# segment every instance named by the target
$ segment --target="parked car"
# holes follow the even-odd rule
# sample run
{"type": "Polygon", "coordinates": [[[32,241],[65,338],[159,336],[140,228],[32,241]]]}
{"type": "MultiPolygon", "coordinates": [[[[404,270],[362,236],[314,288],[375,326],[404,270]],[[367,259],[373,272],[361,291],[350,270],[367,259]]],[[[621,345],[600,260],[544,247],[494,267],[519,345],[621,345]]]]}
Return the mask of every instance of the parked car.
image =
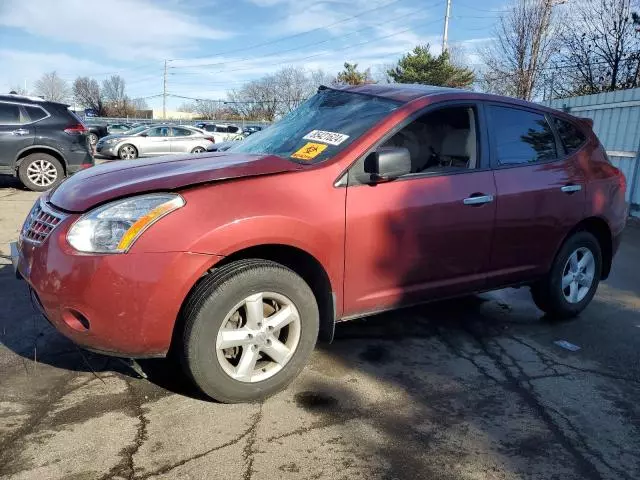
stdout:
{"type": "Polygon", "coordinates": [[[243,133],[247,136],[262,130],[262,126],[248,125],[243,128],[243,133]]]}
{"type": "Polygon", "coordinates": [[[218,143],[215,143],[206,148],[208,152],[221,152],[229,150],[232,146],[236,145],[238,142],[237,140],[233,140],[231,141],[222,142],[218,143]]]}
{"type": "Polygon", "coordinates": [[[210,134],[214,137],[216,143],[230,141],[238,139],[238,137],[242,135],[242,130],[239,126],[233,125],[213,124],[205,123],[200,128],[210,134]]]}
{"type": "Polygon", "coordinates": [[[97,143],[99,139],[104,137],[109,134],[106,124],[88,123],[84,124],[88,130],[88,137],[90,145],[94,147],[97,143]]]}
{"type": "Polygon", "coordinates": [[[62,181],[65,176],[91,166],[94,162],[87,135],[88,131],[79,118],[65,104],[45,101],[37,97],[10,95],[0,95],[0,174],[16,175],[25,187],[34,191],[42,191],[52,188],[62,181]]]}
{"type": "Polygon", "coordinates": [[[123,123],[113,123],[107,125],[107,129],[109,134],[116,134],[125,133],[133,128],[131,124],[123,123]]]}
{"type": "Polygon", "coordinates": [[[120,135],[110,135],[99,140],[96,146],[96,152],[108,157],[124,159],[134,159],[139,157],[186,153],[203,153],[213,142],[212,135],[192,127],[182,126],[155,125],[153,126],[140,126],[120,135]]]}
{"type": "Polygon", "coordinates": [[[587,121],[538,105],[514,99],[453,89],[399,84],[323,88],[302,107],[269,128],[240,142],[230,152],[101,165],[72,177],[37,202],[24,224],[18,244],[12,244],[12,259],[19,275],[28,282],[35,303],[58,330],[85,348],[127,357],[165,356],[170,348],[180,357],[187,373],[204,393],[222,402],[254,401],[282,389],[302,370],[319,338],[331,340],[335,323],[413,304],[512,286],[530,286],[536,306],[552,317],[574,317],[591,302],[600,280],[608,277],[628,213],[624,175],[611,164],[587,121]]]}

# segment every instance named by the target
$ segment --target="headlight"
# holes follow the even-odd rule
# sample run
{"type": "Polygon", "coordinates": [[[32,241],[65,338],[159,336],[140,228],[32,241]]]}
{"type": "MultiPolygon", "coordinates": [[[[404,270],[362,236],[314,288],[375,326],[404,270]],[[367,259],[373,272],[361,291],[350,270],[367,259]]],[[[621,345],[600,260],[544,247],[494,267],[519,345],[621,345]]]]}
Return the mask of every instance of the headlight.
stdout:
{"type": "Polygon", "coordinates": [[[126,252],[139,236],[148,228],[161,218],[173,211],[184,206],[185,202],[181,195],[166,193],[161,194],[150,194],[127,198],[104,205],[84,215],[74,223],[67,235],[67,240],[72,247],[81,252],[96,253],[119,253],[126,252]]]}
{"type": "Polygon", "coordinates": [[[117,143],[119,139],[117,138],[110,138],[112,139],[108,139],[104,140],[104,144],[113,144],[117,143]]]}

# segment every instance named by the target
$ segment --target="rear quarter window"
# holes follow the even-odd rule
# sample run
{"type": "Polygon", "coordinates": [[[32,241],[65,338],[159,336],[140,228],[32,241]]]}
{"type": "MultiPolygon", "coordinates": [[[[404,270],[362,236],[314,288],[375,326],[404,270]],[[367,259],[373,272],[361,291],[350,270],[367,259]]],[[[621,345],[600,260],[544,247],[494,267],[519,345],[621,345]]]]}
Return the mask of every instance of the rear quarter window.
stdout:
{"type": "Polygon", "coordinates": [[[28,116],[30,122],[36,122],[46,117],[47,113],[41,108],[33,106],[24,106],[23,108],[25,109],[28,116]]]}
{"type": "Polygon", "coordinates": [[[554,118],[556,129],[559,136],[565,149],[567,154],[571,154],[583,146],[586,141],[586,137],[578,127],[567,121],[558,118],[554,118]]]}

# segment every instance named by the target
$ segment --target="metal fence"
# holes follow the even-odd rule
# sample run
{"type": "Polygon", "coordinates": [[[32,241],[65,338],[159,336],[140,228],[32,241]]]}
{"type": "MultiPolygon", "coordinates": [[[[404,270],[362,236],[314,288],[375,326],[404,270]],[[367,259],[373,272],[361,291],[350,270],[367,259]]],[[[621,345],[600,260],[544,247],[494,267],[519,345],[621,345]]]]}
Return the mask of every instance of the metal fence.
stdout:
{"type": "Polygon", "coordinates": [[[624,174],[627,180],[627,200],[631,202],[632,215],[640,217],[640,88],[546,101],[545,105],[568,112],[575,116],[589,118],[594,121],[594,129],[612,161],[624,174]]]}

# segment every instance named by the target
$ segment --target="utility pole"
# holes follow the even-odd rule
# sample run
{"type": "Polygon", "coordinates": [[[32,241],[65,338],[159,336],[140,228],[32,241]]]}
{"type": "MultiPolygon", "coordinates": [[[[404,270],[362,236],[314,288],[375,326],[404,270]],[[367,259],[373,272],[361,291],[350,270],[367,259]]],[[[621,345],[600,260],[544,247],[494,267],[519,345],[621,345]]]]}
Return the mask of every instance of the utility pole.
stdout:
{"type": "Polygon", "coordinates": [[[166,120],[166,109],[167,87],[167,60],[165,60],[164,62],[164,66],[163,87],[163,120],[166,120]]]}
{"type": "Polygon", "coordinates": [[[451,4],[451,0],[447,0],[446,5],[446,9],[444,23],[444,28],[442,46],[442,53],[446,52],[448,48],[448,30],[450,15],[451,4]]]}

